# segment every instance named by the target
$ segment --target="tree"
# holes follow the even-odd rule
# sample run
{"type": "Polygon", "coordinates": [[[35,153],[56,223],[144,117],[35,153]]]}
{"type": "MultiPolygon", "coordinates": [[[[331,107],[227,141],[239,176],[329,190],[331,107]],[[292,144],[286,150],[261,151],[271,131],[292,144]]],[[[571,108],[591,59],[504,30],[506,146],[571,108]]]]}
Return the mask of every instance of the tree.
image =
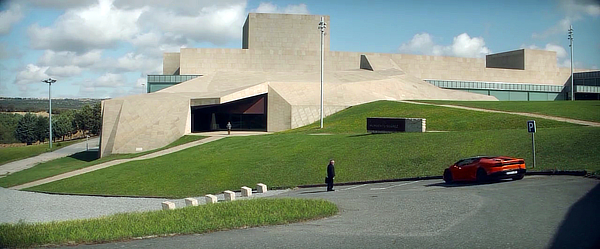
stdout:
{"type": "Polygon", "coordinates": [[[19,121],[23,116],[18,114],[14,114],[0,113],[0,143],[7,144],[20,142],[15,138],[15,131],[17,127],[17,125],[19,121]]]}
{"type": "Polygon", "coordinates": [[[63,139],[61,140],[64,140],[64,136],[69,135],[73,133],[72,118],[73,117],[69,115],[69,112],[63,112],[55,117],[53,120],[53,138],[55,138],[59,137],[63,139]]]}
{"type": "Polygon", "coordinates": [[[42,142],[46,141],[44,140],[49,137],[49,118],[47,117],[41,116],[37,116],[36,126],[36,130],[35,134],[38,141],[42,142]]]}
{"type": "Polygon", "coordinates": [[[36,116],[30,113],[27,113],[20,119],[17,125],[17,129],[15,131],[15,138],[21,142],[26,143],[30,145],[37,140],[36,132],[36,128],[37,120],[36,116]]]}
{"type": "Polygon", "coordinates": [[[79,130],[93,134],[99,134],[101,127],[101,104],[99,103],[92,106],[90,105],[86,105],[81,109],[76,112],[74,118],[74,122],[78,130],[79,130]]]}
{"type": "Polygon", "coordinates": [[[93,115],[92,117],[93,119],[91,131],[92,134],[96,134],[96,135],[100,133],[102,124],[101,113],[101,103],[97,103],[92,107],[92,111],[93,115]]]}

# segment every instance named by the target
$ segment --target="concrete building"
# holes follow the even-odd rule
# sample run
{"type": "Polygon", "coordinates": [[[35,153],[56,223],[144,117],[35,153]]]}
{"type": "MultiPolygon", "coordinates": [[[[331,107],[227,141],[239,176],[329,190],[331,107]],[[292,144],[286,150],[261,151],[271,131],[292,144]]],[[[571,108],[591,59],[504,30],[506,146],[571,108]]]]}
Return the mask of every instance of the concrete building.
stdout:
{"type": "MultiPolygon", "coordinates": [[[[101,156],[117,153],[133,153],[162,147],[188,133],[224,129],[227,122],[231,122],[234,130],[280,131],[300,127],[320,119],[320,32],[317,27],[321,17],[312,15],[267,14],[250,13],[242,29],[243,36],[241,49],[182,48],[179,53],[164,53],[163,75],[148,75],[147,94],[104,100],[102,106],[103,124],[101,138],[101,156]]],[[[329,115],[351,106],[379,100],[437,99],[442,100],[551,100],[567,98],[564,86],[570,76],[570,68],[557,68],[555,52],[525,49],[489,55],[484,59],[436,56],[330,51],[329,39],[333,25],[326,15],[327,29],[324,44],[325,71],[324,78],[324,115],[329,115]]]]}

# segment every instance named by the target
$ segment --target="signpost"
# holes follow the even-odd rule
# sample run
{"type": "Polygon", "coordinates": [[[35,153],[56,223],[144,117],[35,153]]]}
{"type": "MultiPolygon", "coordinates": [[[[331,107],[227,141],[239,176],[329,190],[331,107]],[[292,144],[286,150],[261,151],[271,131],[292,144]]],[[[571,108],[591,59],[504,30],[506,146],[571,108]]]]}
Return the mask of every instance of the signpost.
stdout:
{"type": "Polygon", "coordinates": [[[533,167],[531,168],[535,168],[536,161],[535,156],[535,140],[534,135],[536,131],[536,125],[534,120],[529,120],[528,122],[527,120],[528,131],[532,136],[532,147],[533,163],[533,167]]]}

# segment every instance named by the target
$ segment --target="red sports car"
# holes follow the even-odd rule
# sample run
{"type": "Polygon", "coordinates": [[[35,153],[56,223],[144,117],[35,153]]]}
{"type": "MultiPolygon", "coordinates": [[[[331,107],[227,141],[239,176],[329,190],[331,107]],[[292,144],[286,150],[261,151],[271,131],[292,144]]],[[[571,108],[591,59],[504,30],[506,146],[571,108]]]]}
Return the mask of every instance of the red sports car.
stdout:
{"type": "Polygon", "coordinates": [[[460,160],[444,171],[443,178],[446,183],[450,183],[456,181],[475,181],[482,182],[492,179],[511,178],[514,180],[519,180],[523,178],[526,172],[526,168],[524,160],[519,158],[514,158],[502,156],[495,157],[489,156],[480,156],[460,160]]]}

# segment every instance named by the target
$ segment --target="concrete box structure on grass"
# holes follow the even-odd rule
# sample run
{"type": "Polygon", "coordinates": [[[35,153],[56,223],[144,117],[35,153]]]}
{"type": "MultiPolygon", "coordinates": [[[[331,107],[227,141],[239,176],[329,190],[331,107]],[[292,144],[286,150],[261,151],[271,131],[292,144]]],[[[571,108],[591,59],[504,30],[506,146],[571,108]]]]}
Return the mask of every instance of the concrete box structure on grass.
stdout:
{"type": "Polygon", "coordinates": [[[262,183],[258,183],[257,186],[257,193],[265,193],[269,190],[267,190],[267,185],[266,185],[262,183]]]}
{"type": "MultiPolygon", "coordinates": [[[[179,52],[165,52],[163,60],[163,75],[149,75],[148,89],[161,89],[152,93],[102,100],[102,123],[100,156],[152,150],[165,146],[186,134],[197,132],[224,130],[228,122],[232,121],[233,132],[246,130],[276,132],[304,126],[320,119],[320,32],[317,28],[321,16],[313,15],[250,13],[242,28],[242,45],[240,49],[226,48],[181,48],[179,52]]],[[[327,116],[352,106],[380,100],[460,100],[495,101],[499,99],[514,100],[541,100],[565,98],[564,86],[570,76],[570,69],[557,67],[555,51],[524,49],[489,55],[485,58],[466,58],[422,55],[331,51],[329,40],[335,29],[329,16],[324,16],[327,26],[325,38],[324,58],[323,113],[327,116]]],[[[594,91],[600,92],[600,87],[592,86],[594,91]]]]}
{"type": "Polygon", "coordinates": [[[222,193],[224,193],[224,197],[225,201],[234,201],[235,199],[235,193],[232,191],[227,190],[222,193]]]}
{"type": "Polygon", "coordinates": [[[172,202],[166,201],[161,203],[163,211],[164,210],[172,210],[176,208],[174,203],[172,202]]]}
{"type": "Polygon", "coordinates": [[[214,195],[208,194],[206,195],[205,196],[205,201],[207,204],[212,203],[216,203],[218,202],[218,198],[214,195]]]}
{"type": "Polygon", "coordinates": [[[252,189],[248,187],[244,186],[241,189],[241,196],[244,197],[251,197],[252,195],[252,189]]]}
{"type": "Polygon", "coordinates": [[[184,198],[186,206],[198,206],[198,200],[193,198],[184,198]]]}

